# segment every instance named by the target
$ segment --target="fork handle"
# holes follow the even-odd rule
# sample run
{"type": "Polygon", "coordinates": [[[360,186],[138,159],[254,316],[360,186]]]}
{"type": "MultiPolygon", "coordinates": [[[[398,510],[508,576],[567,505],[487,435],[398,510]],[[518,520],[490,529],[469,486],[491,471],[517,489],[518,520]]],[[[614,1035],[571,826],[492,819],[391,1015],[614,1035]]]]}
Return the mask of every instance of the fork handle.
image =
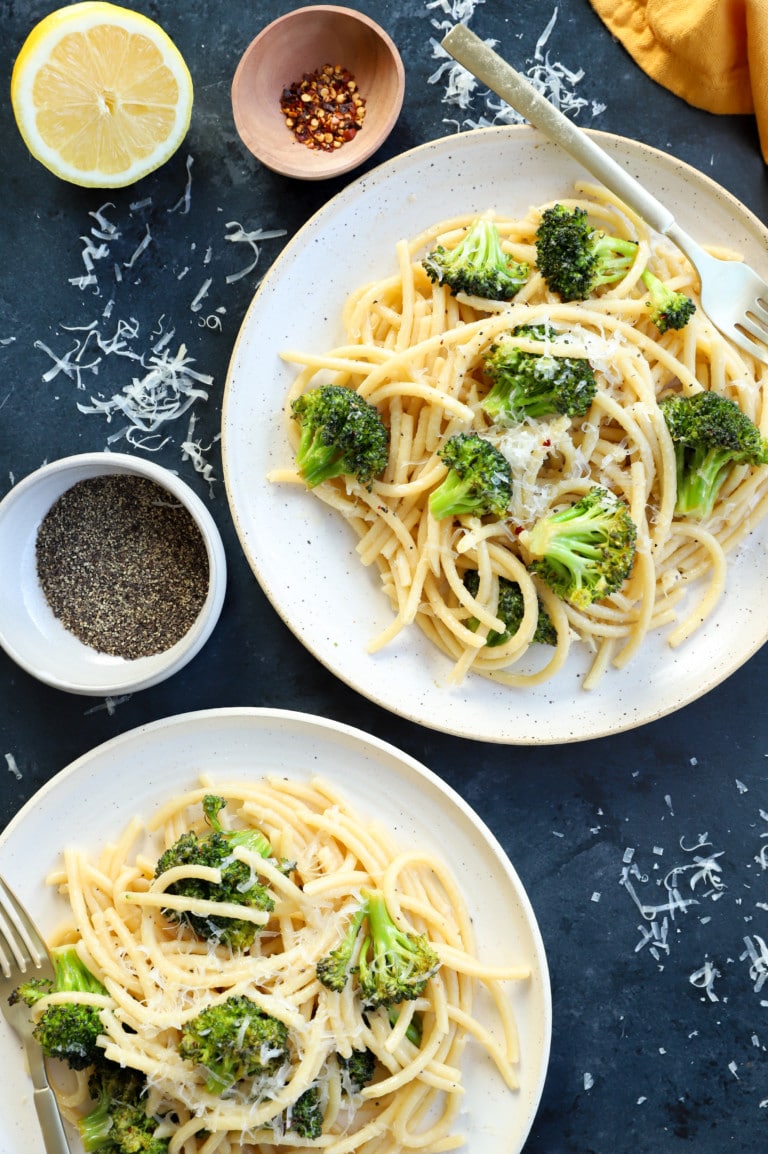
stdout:
{"type": "Polygon", "coordinates": [[[565,150],[590,173],[659,233],[666,234],[675,223],[673,214],[653,196],[585,132],[579,128],[537,91],[533,85],[464,24],[458,23],[450,30],[440,43],[445,50],[479,80],[519,112],[546,136],[565,150]]]}
{"type": "Polygon", "coordinates": [[[50,1086],[34,1090],[34,1102],[44,1143],[46,1154],[71,1154],[70,1148],[56,1100],[50,1086]]]}

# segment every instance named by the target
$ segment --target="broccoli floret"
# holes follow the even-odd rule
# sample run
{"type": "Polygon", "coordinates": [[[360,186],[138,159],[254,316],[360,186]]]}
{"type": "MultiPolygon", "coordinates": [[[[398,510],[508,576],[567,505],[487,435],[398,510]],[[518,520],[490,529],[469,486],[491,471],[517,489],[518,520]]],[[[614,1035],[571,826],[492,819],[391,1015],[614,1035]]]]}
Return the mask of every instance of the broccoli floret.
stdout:
{"type": "Polygon", "coordinates": [[[537,353],[522,350],[514,338],[520,336],[529,336],[540,341],[555,340],[558,336],[549,325],[518,325],[511,335],[505,335],[492,344],[484,360],[483,370],[492,387],[482,402],[482,409],[495,424],[504,425],[517,423],[526,418],[535,419],[559,413],[571,417],[586,415],[597,390],[597,384],[592,367],[586,359],[555,356],[550,353],[537,353]]]}
{"type": "Polygon", "coordinates": [[[357,908],[339,945],[328,954],[318,960],[316,967],[316,974],[321,983],[329,989],[335,992],[341,992],[345,986],[352,968],[352,964],[355,947],[362,923],[366,915],[366,907],[364,903],[357,908]]]}
{"type": "Polygon", "coordinates": [[[348,1058],[337,1053],[337,1059],[342,1077],[342,1083],[349,1093],[357,1093],[373,1079],[376,1062],[375,1056],[369,1048],[359,1050],[353,1050],[348,1058]]]}
{"type": "Polygon", "coordinates": [[[318,979],[333,990],[342,990],[351,972],[356,970],[365,1007],[371,1009],[381,1006],[388,1007],[420,996],[428,980],[440,965],[437,955],[425,935],[412,936],[401,931],[391,919],[382,893],[376,889],[361,892],[361,901],[338,947],[317,964],[318,979]],[[352,964],[355,947],[362,924],[366,922],[356,966],[352,964]]]}
{"type": "Polygon", "coordinates": [[[446,478],[430,493],[429,508],[436,519],[467,514],[483,515],[492,513],[501,518],[506,514],[512,494],[512,475],[509,463],[502,453],[487,440],[476,433],[462,433],[451,437],[439,451],[439,455],[449,468],[446,478]]]}
{"type": "Polygon", "coordinates": [[[89,1091],[96,1104],[93,1109],[79,1120],[78,1129],[86,1154],[167,1154],[169,1138],[156,1136],[159,1119],[147,1113],[145,1102],[146,1083],[144,1077],[137,1071],[105,1061],[95,1069],[89,1080],[89,1091]]]}
{"type": "Polygon", "coordinates": [[[184,1025],[178,1047],[179,1056],[203,1068],[207,1076],[206,1087],[208,1092],[222,1096],[237,1082],[276,1072],[288,1057],[288,1030],[283,1022],[267,1014],[255,1002],[243,995],[232,995],[225,1002],[208,1007],[184,1025]]]}
{"type": "Polygon", "coordinates": [[[367,931],[361,947],[358,962],[358,974],[363,1001],[367,1008],[387,1007],[405,1000],[412,1000],[421,996],[429,979],[439,968],[439,957],[425,935],[411,935],[400,930],[390,916],[383,894],[378,890],[364,892],[363,897],[366,903],[367,931]]]}
{"type": "Polygon", "coordinates": [[[315,1139],[320,1137],[322,1133],[323,1119],[319,1088],[317,1085],[312,1085],[297,1099],[288,1112],[288,1130],[305,1139],[315,1139]]]}
{"type": "MultiPolygon", "coordinates": [[[[97,1038],[103,1034],[99,1007],[75,1002],[49,1004],[44,1010],[34,1028],[33,1033],[46,1056],[63,1060],[74,1070],[82,1070],[92,1065],[103,1056],[103,1049],[97,1045],[97,1038]]],[[[74,946],[68,945],[52,950],[51,955],[54,967],[54,980],[34,979],[20,985],[10,996],[11,1004],[22,1001],[31,1006],[50,993],[71,992],[93,993],[106,996],[107,990],[82,962],[74,946]]]]}
{"type": "Polygon", "coordinates": [[[341,475],[352,475],[370,490],[374,478],[385,469],[388,458],[389,433],[378,410],[351,389],[334,385],[325,385],[308,390],[292,402],[292,412],[301,429],[296,456],[297,466],[308,488],[313,488],[322,482],[341,475]]]}
{"type": "Polygon", "coordinates": [[[529,267],[526,262],[517,262],[503,251],[497,226],[486,218],[477,218],[465,235],[452,250],[439,245],[426,256],[422,264],[432,282],[446,283],[454,294],[459,292],[492,300],[509,300],[518,292],[528,277],[529,267]]]}
{"type": "Polygon", "coordinates": [[[558,293],[564,301],[585,300],[600,286],[615,283],[623,278],[633,263],[637,252],[637,243],[608,235],[590,225],[586,210],[578,206],[571,210],[561,205],[557,204],[544,210],[536,235],[537,257],[538,268],[551,290],[558,293]]]}
{"type": "Polygon", "coordinates": [[[540,518],[530,530],[523,531],[519,537],[521,544],[534,559],[531,567],[555,593],[578,608],[584,608],[618,590],[631,571],[635,555],[637,530],[625,503],[603,488],[596,486],[574,503],[559,511],[540,518]]]}
{"type": "Polygon", "coordinates": [[[768,463],[768,443],[758,428],[733,400],[707,390],[688,396],[671,394],[659,403],[674,446],[676,460],[677,490],[675,511],[678,515],[700,519],[710,515],[720,491],[732,467],[739,464],[762,465],[768,463]]]}
{"type": "Polygon", "coordinates": [[[680,330],[686,325],[696,309],[694,301],[686,295],[672,289],[646,268],[640,276],[649,293],[648,305],[651,319],[661,334],[670,329],[680,330]]]}
{"type": "Polygon", "coordinates": [[[50,994],[53,990],[53,982],[46,978],[32,978],[25,982],[20,984],[8,997],[9,1004],[14,1005],[21,1001],[25,1002],[28,1006],[32,1006],[42,998],[50,994]]]}
{"type": "MultiPolygon", "coordinates": [[[[506,627],[504,631],[489,630],[486,639],[486,646],[495,647],[505,643],[518,632],[524,615],[524,599],[519,584],[500,576],[498,600],[496,615],[504,622],[506,627]]],[[[557,645],[557,632],[547,611],[538,599],[538,617],[532,640],[537,643],[557,645]]],[[[479,575],[477,570],[467,570],[463,578],[465,586],[471,595],[476,598],[479,587],[479,575]]],[[[478,618],[470,618],[465,623],[473,632],[477,630],[479,623],[478,618]]]]}
{"type": "MultiPolygon", "coordinates": [[[[256,879],[250,865],[232,858],[233,849],[240,846],[266,859],[274,856],[267,838],[258,829],[222,830],[218,815],[227,802],[221,797],[206,794],[202,808],[212,832],[200,838],[192,831],[185,833],[159,857],[155,872],[156,877],[174,867],[184,865],[198,865],[220,869],[222,879],[217,883],[195,878],[188,878],[169,884],[166,893],[212,901],[233,903],[270,912],[275,906],[267,887],[256,879]]],[[[196,914],[167,908],[162,911],[168,919],[186,924],[200,939],[210,939],[240,950],[251,945],[259,932],[260,926],[243,919],[196,914]]],[[[281,868],[290,869],[289,863],[281,863],[281,868]]]]}

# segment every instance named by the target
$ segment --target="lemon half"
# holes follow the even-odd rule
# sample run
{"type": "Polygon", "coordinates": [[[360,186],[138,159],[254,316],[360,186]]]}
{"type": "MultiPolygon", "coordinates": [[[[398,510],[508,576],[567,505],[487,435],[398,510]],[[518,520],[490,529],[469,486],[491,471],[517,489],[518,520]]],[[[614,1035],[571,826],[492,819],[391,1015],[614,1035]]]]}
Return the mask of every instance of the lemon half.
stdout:
{"type": "Polygon", "coordinates": [[[193,87],[190,73],[178,49],[162,28],[144,15],[100,0],[86,0],[50,13],[33,28],[18,54],[11,78],[11,100],[19,130],[31,154],[60,178],[85,187],[113,188],[131,184],[163,164],[179,148],[189,128],[193,101],[193,87]]]}

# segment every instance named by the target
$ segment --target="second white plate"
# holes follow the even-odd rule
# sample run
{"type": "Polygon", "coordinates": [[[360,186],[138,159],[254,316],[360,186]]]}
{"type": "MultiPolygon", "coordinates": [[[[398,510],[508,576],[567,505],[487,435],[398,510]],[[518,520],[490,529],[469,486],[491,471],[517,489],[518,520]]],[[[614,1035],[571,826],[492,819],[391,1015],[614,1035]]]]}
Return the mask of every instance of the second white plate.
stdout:
{"type": "MultiPolygon", "coordinates": [[[[384,823],[402,846],[420,847],[450,862],[472,915],[478,955],[490,964],[530,965],[531,978],[507,987],[520,1034],[519,1092],[510,1092],[479,1050],[469,1045],[464,1065],[467,1105],[458,1124],[467,1137],[466,1154],[520,1154],[538,1106],[548,1064],[551,1029],[551,1003],[547,963],[533,909],[518,876],[498,840],[461,797],[424,766],[389,745],[352,728],[299,713],[258,709],[221,709],[181,715],[136,729],[92,750],[58,774],[31,799],[0,836],[0,871],[47,934],[69,914],[65,901],[43,883],[48,872],[59,864],[63,846],[76,843],[94,855],[137,815],[146,820],[158,805],[196,784],[202,771],[216,780],[251,779],[274,774],[305,780],[319,774],[341,791],[360,814],[384,823]]],[[[32,1088],[19,1042],[0,1014],[0,1151],[42,1154],[43,1146],[32,1102],[32,1088]]],[[[484,1023],[493,1033],[493,1019],[485,1014],[484,1023]]],[[[72,1154],[81,1153],[80,1144],[73,1140],[72,1154]]]]}

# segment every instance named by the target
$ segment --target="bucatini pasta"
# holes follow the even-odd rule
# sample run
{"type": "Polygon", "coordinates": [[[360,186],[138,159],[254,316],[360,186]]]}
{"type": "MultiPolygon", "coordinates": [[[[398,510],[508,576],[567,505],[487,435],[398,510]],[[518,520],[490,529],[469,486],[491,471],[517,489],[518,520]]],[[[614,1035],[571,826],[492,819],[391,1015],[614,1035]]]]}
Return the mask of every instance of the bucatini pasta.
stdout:
{"type": "MultiPolygon", "coordinates": [[[[76,941],[83,960],[108,989],[103,1017],[106,1058],[145,1073],[149,1086],[148,1108],[169,1118],[158,1133],[169,1135],[168,1154],[265,1154],[279,1147],[297,1153],[319,1148],[331,1154],[399,1154],[408,1150],[447,1151],[461,1146],[462,1058],[469,1039],[482,1048],[510,1092],[516,1092],[519,1055],[515,1015],[506,983],[526,981],[530,969],[523,958],[492,968],[476,956],[470,915],[456,880],[444,862],[417,847],[401,847],[380,823],[362,819],[333,786],[321,778],[301,781],[281,777],[250,781],[207,781],[168,802],[145,823],[137,818],[93,861],[81,849],[67,848],[62,869],[50,877],[70,902],[71,917],[57,932],[53,945],[76,941]],[[227,825],[259,828],[268,838],[276,857],[296,864],[288,876],[268,860],[248,861],[274,893],[275,908],[251,949],[239,953],[200,939],[166,919],[161,908],[171,904],[162,876],[154,877],[158,855],[187,831],[203,832],[202,799],[210,791],[226,799],[227,825]],[[337,945],[364,888],[379,888],[393,917],[407,932],[426,934],[440,961],[420,998],[399,1003],[396,1021],[381,1007],[363,1014],[354,983],[335,993],[317,981],[316,961],[337,945]],[[223,1099],[205,1089],[206,1072],[177,1053],[181,1028],[204,1008],[243,993],[288,1027],[295,1059],[254,1097],[234,1092],[223,1099]],[[312,1084],[320,1084],[325,1118],[322,1137],[303,1141],[284,1122],[292,1105],[312,1084]],[[378,1059],[375,1080],[352,1097],[343,1092],[336,1056],[367,1048],[378,1059]],[[420,1043],[407,1037],[414,1018],[419,1021],[420,1043]],[[485,1012],[478,1018],[474,998],[482,988],[485,1012]]],[[[73,1121],[89,1109],[87,1070],[57,1091],[66,1114],[73,1121]]],[[[190,912],[201,912],[198,898],[176,898],[190,912]]]]}
{"type": "MultiPolygon", "coordinates": [[[[514,220],[490,212],[508,253],[535,269],[521,291],[509,304],[452,295],[446,285],[431,283],[420,261],[436,245],[454,246],[474,218],[457,216],[398,246],[396,270],[351,294],[343,312],[345,343],[325,354],[285,350],[284,359],[301,367],[286,400],[287,432],[294,449],[299,437],[290,402],[310,387],[329,382],[353,388],[379,408],[391,433],[389,465],[370,490],[348,477],[325,482],[312,492],[342,515],[357,532],[360,562],[377,566],[394,614],[390,625],[367,645],[372,653],[389,643],[413,622],[453,661],[450,681],[458,683],[471,671],[511,686],[537,685],[562,669],[574,641],[589,647],[593,663],[582,685],[590,689],[610,666],[624,667],[651,632],[666,626],[670,646],[682,644],[712,613],[726,585],[727,557],[768,511],[768,468],[735,467],[709,518],[699,522],[674,517],[676,490],[674,449],[657,401],[668,391],[712,390],[734,399],[763,432],[768,434],[768,409],[764,396],[765,366],[742,353],[716,331],[699,306],[684,329],[660,334],[651,320],[641,273],[646,265],[673,288],[698,301],[698,277],[681,253],[601,188],[582,183],[559,204],[584,207],[598,228],[637,242],[637,258],[624,279],[585,302],[562,303],[535,268],[535,235],[545,204],[514,220]],[[517,537],[539,517],[576,499],[597,483],[627,502],[638,531],[634,569],[621,590],[584,610],[556,598],[528,569],[517,537]],[[489,387],[482,379],[482,358],[494,340],[517,325],[546,321],[571,335],[561,354],[587,357],[596,374],[598,390],[586,417],[525,420],[514,428],[496,429],[486,419],[479,404],[489,387]],[[506,519],[466,516],[437,520],[428,513],[428,496],[448,471],[437,452],[451,435],[478,430],[503,452],[513,468],[513,496],[506,519]],[[497,648],[484,645],[487,632],[504,626],[495,615],[500,577],[519,583],[527,609],[518,632],[497,648]],[[537,594],[557,629],[557,646],[532,646],[537,594]],[[478,597],[471,597],[461,576],[470,567],[481,575],[478,597]]],[[[303,482],[294,467],[271,472],[275,482],[303,482]]]]}

